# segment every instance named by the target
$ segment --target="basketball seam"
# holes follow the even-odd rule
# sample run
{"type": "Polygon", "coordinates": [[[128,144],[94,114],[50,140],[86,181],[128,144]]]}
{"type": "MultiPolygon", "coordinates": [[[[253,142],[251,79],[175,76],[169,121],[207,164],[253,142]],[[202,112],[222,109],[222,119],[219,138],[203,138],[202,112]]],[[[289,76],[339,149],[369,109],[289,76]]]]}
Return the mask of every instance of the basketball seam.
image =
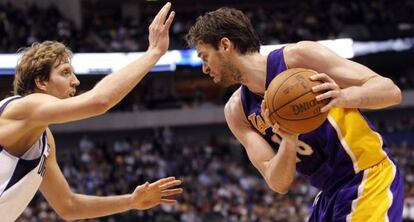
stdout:
{"type": "MultiPolygon", "coordinates": [[[[300,119],[288,119],[283,117],[276,112],[279,110],[281,109],[279,109],[274,112],[272,113],[276,113],[277,116],[284,120],[293,121],[297,121],[311,119],[319,116],[322,113],[318,113],[317,115],[315,115],[308,117],[300,119]]],[[[303,95],[302,95],[299,97],[295,99],[297,99],[307,94],[311,92],[312,91],[309,91],[303,95]]],[[[281,108],[283,108],[282,106],[281,108]]]]}
{"type": "Polygon", "coordinates": [[[290,100],[283,105],[281,106],[277,109],[270,113],[269,116],[270,116],[275,113],[276,113],[278,116],[277,111],[281,109],[290,103],[307,94],[311,92],[312,92],[312,90],[308,90],[310,91],[307,91],[304,93],[290,100]]]}
{"type": "MultiPolygon", "coordinates": [[[[272,109],[277,111],[279,109],[275,109],[275,106],[273,106],[277,103],[273,103],[273,102],[275,98],[278,93],[279,89],[281,88],[280,86],[281,86],[287,81],[294,75],[298,73],[303,72],[302,70],[295,72],[291,74],[283,81],[282,81],[279,87],[277,89],[275,93],[274,93],[271,102],[272,100],[272,109]]],[[[282,107],[291,102],[290,100],[289,102],[283,105],[282,107]]]]}
{"type": "Polygon", "coordinates": [[[298,121],[311,119],[319,116],[321,113],[320,114],[309,117],[304,118],[300,119],[290,119],[284,118],[278,114],[276,113],[277,116],[281,118],[280,119],[286,120],[289,121],[298,121]]]}

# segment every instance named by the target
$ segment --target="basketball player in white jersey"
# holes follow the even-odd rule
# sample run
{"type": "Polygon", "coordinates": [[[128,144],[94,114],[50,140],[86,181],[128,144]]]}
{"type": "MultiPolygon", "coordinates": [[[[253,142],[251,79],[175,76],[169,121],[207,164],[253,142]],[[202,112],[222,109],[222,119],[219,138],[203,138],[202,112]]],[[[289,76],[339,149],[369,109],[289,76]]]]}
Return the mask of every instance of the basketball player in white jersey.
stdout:
{"type": "Polygon", "coordinates": [[[153,183],[146,183],[137,187],[131,194],[103,197],[83,195],[72,192],[57,163],[54,138],[48,127],[49,125],[79,120],[102,114],[115,105],[135,87],[168,49],[169,41],[168,32],[174,17],[174,12],[169,13],[172,4],[167,3],[158,13],[149,28],[149,48],[143,56],[118,71],[103,78],[93,89],[79,96],[75,96],[76,88],[79,84],[70,63],[71,53],[62,43],[48,41],[35,44],[24,50],[17,66],[14,87],[15,96],[4,99],[0,103],[0,220],[4,222],[15,221],[23,211],[39,189],[53,209],[62,217],[67,220],[94,218],[114,214],[132,209],[142,210],[154,207],[160,204],[175,204],[176,200],[170,197],[182,192],[182,188],[176,187],[182,183],[173,177],[161,179],[153,183]]]}

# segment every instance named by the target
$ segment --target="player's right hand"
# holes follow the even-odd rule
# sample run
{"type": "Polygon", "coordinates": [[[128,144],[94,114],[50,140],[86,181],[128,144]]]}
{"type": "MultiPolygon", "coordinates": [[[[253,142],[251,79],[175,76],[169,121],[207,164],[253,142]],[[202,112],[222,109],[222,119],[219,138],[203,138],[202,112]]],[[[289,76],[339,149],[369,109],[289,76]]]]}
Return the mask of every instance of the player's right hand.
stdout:
{"type": "Polygon", "coordinates": [[[335,81],[328,75],[324,73],[319,73],[309,77],[314,81],[318,80],[323,82],[323,83],[316,86],[312,87],[312,91],[316,93],[321,93],[320,95],[316,96],[316,101],[321,101],[326,99],[330,100],[328,104],[321,108],[320,112],[326,112],[330,110],[331,108],[336,107],[346,107],[346,97],[343,91],[335,81]]]}
{"type": "Polygon", "coordinates": [[[168,49],[169,45],[169,29],[176,13],[172,10],[167,19],[167,16],[171,8],[171,2],[167,2],[157,14],[149,27],[149,44],[148,51],[154,52],[158,55],[164,55],[168,49]]]}

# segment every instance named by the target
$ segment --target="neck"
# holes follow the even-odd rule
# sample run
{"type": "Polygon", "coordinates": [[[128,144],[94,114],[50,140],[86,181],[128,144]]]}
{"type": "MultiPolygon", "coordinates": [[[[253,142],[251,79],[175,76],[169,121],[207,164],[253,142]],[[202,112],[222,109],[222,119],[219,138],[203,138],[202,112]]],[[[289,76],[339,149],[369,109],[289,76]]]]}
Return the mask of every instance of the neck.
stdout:
{"type": "Polygon", "coordinates": [[[264,56],[258,53],[251,53],[246,55],[240,55],[237,59],[237,66],[238,66],[242,76],[242,80],[241,84],[242,84],[248,87],[250,91],[260,95],[264,95],[265,89],[266,74],[267,66],[267,56],[264,56]]]}

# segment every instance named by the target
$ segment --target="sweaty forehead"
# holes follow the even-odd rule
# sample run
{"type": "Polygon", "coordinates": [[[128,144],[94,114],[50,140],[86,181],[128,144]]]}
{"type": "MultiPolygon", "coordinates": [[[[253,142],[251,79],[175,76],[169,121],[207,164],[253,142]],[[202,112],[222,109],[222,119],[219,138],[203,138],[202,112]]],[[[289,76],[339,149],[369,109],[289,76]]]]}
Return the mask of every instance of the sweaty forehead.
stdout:
{"type": "Polygon", "coordinates": [[[68,68],[71,69],[72,69],[72,68],[71,64],[67,61],[61,61],[61,62],[56,64],[55,67],[55,69],[59,71],[61,70],[68,69],[68,68]]]}
{"type": "Polygon", "coordinates": [[[199,43],[196,45],[196,49],[198,56],[199,57],[203,56],[207,53],[212,50],[214,50],[214,49],[210,44],[200,43],[199,43]]]}

